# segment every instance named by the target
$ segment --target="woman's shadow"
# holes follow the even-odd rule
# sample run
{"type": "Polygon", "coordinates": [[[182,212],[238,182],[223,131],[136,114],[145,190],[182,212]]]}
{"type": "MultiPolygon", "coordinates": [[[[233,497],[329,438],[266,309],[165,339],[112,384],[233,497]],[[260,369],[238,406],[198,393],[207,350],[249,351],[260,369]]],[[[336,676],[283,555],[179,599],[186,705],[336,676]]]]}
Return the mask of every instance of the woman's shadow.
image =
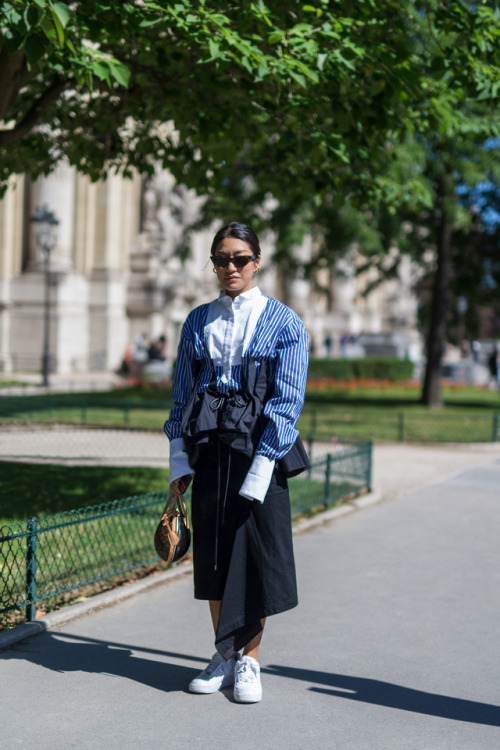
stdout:
{"type": "Polygon", "coordinates": [[[269,665],[262,672],[314,684],[307,689],[315,692],[342,698],[437,717],[492,726],[500,726],[500,706],[418,690],[399,685],[378,680],[306,669],[302,669],[278,665],[269,665]]]}
{"type": "Polygon", "coordinates": [[[3,659],[22,659],[60,673],[77,671],[100,674],[109,674],[133,680],[163,692],[180,691],[187,691],[187,685],[206,663],[206,658],[174,652],[161,650],[61,633],[46,633],[21,643],[2,654],[3,659]],[[180,665],[164,660],[170,658],[195,662],[193,667],[180,665]],[[141,656],[137,653],[149,654],[149,658],[141,656]]]}

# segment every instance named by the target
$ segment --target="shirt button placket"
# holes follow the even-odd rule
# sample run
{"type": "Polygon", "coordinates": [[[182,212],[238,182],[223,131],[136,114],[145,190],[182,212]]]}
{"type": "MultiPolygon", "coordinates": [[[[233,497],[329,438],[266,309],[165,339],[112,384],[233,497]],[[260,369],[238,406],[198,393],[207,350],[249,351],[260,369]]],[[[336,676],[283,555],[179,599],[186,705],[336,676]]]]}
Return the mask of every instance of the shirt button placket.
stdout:
{"type": "Polygon", "coordinates": [[[228,318],[225,333],[223,347],[223,368],[226,378],[227,383],[231,377],[231,350],[234,326],[234,313],[232,305],[228,312],[228,318]]]}

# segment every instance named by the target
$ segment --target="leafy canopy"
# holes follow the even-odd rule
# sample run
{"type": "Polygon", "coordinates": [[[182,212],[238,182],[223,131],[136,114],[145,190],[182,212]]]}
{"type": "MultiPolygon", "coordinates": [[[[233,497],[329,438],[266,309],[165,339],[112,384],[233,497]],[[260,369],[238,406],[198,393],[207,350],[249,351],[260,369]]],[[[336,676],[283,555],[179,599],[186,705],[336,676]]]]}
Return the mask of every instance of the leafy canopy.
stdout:
{"type": "Polygon", "coordinates": [[[498,100],[499,13],[488,3],[393,0],[314,0],[309,4],[271,0],[246,3],[179,0],[173,3],[138,0],[121,3],[99,0],[90,3],[43,0],[0,1],[0,182],[4,184],[11,173],[28,172],[34,176],[48,171],[63,157],[96,180],[111,170],[152,172],[156,162],[168,167],[179,180],[202,191],[218,188],[230,164],[242,159],[261,175],[267,169],[266,188],[276,194],[323,191],[325,185],[341,186],[344,192],[356,194],[372,187],[377,167],[387,159],[387,145],[409,130],[457,127],[457,104],[472,91],[486,101],[498,100]]]}

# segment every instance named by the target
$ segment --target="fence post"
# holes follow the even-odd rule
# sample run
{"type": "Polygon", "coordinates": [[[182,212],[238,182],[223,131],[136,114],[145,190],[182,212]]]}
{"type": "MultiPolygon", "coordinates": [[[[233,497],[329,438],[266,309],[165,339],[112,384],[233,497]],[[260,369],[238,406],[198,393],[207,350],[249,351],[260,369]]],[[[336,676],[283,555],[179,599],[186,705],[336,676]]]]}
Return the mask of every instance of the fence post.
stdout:
{"type": "Polygon", "coordinates": [[[130,422],[130,406],[128,405],[127,404],[124,408],[124,422],[125,424],[129,424],[130,422]]]}
{"type": "Polygon", "coordinates": [[[316,410],[313,410],[311,417],[312,417],[311,422],[311,428],[307,438],[308,443],[308,447],[309,459],[312,464],[312,456],[313,444],[315,439],[316,425],[316,410]]]}
{"type": "Polygon", "coordinates": [[[326,461],[325,489],[325,504],[329,501],[331,489],[331,484],[332,462],[332,455],[328,453],[326,461]]]}
{"type": "Polygon", "coordinates": [[[50,392],[47,397],[48,401],[48,416],[51,420],[53,416],[53,396],[52,392],[50,392]]]}
{"type": "Polygon", "coordinates": [[[367,486],[370,491],[372,487],[372,481],[373,459],[373,442],[369,441],[367,445],[368,454],[367,469],[367,486]]]}
{"type": "Polygon", "coordinates": [[[404,418],[404,413],[399,413],[398,416],[398,441],[400,442],[404,441],[404,433],[405,429],[404,418]]]}
{"type": "Polygon", "coordinates": [[[85,424],[87,420],[87,401],[83,399],[82,403],[82,407],[81,416],[82,424],[85,424]]]}
{"type": "Polygon", "coordinates": [[[26,598],[27,602],[26,611],[26,617],[27,621],[34,621],[36,618],[36,606],[37,588],[36,584],[37,564],[36,552],[37,546],[37,535],[38,523],[36,518],[32,518],[27,521],[27,528],[28,534],[27,539],[26,562],[26,598]]]}
{"type": "Polygon", "coordinates": [[[493,415],[492,437],[492,442],[497,442],[499,439],[499,413],[495,412],[493,415]]]}

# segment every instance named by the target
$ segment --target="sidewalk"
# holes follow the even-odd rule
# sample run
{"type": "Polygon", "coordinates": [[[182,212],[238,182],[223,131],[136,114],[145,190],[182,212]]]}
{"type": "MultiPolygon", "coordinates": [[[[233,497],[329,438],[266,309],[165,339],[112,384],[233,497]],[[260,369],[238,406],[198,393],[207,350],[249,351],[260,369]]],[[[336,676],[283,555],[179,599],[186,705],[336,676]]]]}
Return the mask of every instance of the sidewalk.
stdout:
{"type": "Polygon", "coordinates": [[[51,373],[49,378],[50,386],[46,388],[42,386],[42,377],[40,372],[12,373],[1,373],[0,384],[0,396],[37,395],[43,395],[47,393],[61,393],[91,391],[106,391],[123,384],[124,380],[111,371],[104,371],[100,372],[90,371],[88,372],[76,372],[65,374],[51,373]],[[15,381],[22,385],[1,385],[7,381],[15,381]]]}
{"type": "Polygon", "coordinates": [[[500,520],[500,445],[424,447],[400,445],[374,447],[374,483],[382,502],[295,537],[300,605],[296,610],[269,619],[261,652],[264,694],[262,704],[244,706],[234,703],[230,691],[202,697],[186,693],[185,685],[205,664],[213,649],[207,605],[193,599],[189,574],[0,652],[0,683],[2,689],[2,746],[43,750],[92,749],[193,748],[318,750],[489,750],[500,746],[500,692],[496,662],[500,632],[497,601],[500,578],[500,548],[497,531],[500,520]]]}

